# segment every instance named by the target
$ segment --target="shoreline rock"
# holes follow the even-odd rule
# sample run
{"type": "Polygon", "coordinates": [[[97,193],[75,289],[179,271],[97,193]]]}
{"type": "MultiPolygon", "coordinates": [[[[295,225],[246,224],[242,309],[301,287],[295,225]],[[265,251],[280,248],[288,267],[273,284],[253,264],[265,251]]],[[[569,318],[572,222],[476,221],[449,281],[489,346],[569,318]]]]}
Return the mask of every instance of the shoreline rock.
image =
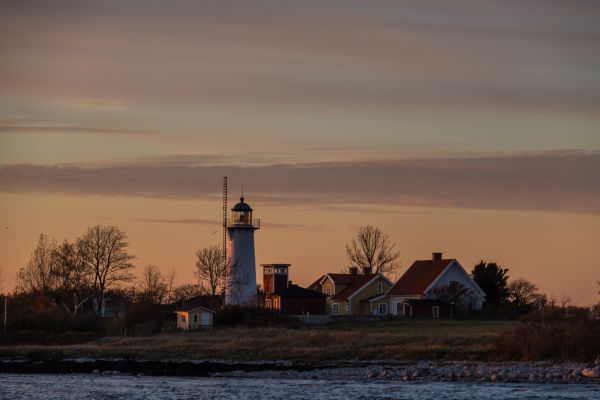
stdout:
{"type": "Polygon", "coordinates": [[[162,361],[116,359],[109,360],[99,359],[18,359],[12,360],[2,359],[0,363],[0,373],[55,373],[59,374],[80,373],[107,375],[126,374],[136,376],[178,376],[255,378],[328,380],[370,380],[393,381],[409,383],[445,382],[482,383],[505,383],[600,384],[600,363],[587,364],[570,362],[559,363],[541,362],[524,362],[502,363],[480,362],[432,362],[366,363],[347,361],[337,364],[295,364],[291,362],[272,361],[256,362],[226,362],[206,360],[162,361]]]}

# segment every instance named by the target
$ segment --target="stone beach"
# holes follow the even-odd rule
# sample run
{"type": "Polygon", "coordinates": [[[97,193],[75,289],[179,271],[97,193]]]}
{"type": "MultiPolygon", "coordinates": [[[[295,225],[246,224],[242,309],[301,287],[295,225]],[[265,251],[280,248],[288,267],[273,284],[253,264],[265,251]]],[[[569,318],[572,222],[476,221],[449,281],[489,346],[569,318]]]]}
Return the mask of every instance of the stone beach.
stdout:
{"type": "Polygon", "coordinates": [[[380,380],[410,383],[443,382],[467,382],[472,383],[483,382],[514,383],[591,384],[600,384],[600,358],[594,362],[585,364],[581,363],[524,362],[508,363],[461,362],[438,363],[434,362],[424,362],[402,365],[378,365],[355,367],[325,368],[301,371],[294,370],[234,371],[213,374],[214,377],[261,378],[284,379],[352,380],[380,380]]]}

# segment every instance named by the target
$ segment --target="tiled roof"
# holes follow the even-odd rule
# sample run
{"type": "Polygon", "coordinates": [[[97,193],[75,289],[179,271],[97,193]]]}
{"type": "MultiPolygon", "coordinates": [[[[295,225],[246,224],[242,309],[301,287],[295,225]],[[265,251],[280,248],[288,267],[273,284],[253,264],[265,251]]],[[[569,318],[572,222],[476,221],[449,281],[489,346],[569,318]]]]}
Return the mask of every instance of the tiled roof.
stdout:
{"type": "Polygon", "coordinates": [[[452,259],[444,259],[439,261],[427,260],[419,260],[414,262],[411,267],[407,270],[393,287],[388,291],[388,295],[421,295],[452,261],[455,261],[452,259]]]}
{"type": "Polygon", "coordinates": [[[332,300],[345,300],[349,297],[356,292],[368,282],[376,276],[376,274],[367,274],[363,275],[353,274],[329,274],[332,278],[336,284],[344,284],[349,286],[333,296],[332,300]]]}
{"type": "Polygon", "coordinates": [[[317,280],[307,287],[309,290],[320,291],[321,291],[321,286],[320,281],[323,279],[324,275],[321,275],[317,280]]]}

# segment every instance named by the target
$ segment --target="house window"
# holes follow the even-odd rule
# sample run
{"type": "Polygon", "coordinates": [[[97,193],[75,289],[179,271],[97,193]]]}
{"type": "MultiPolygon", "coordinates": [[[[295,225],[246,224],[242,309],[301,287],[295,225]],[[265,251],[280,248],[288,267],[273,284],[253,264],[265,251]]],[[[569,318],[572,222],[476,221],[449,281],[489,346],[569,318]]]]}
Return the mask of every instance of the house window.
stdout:
{"type": "Polygon", "coordinates": [[[182,313],[181,316],[181,322],[186,322],[186,315],[182,313]]]}
{"type": "Polygon", "coordinates": [[[345,309],[347,314],[348,312],[349,314],[350,308],[350,306],[348,305],[346,305],[345,309]]]}
{"type": "Polygon", "coordinates": [[[198,316],[199,315],[195,314],[193,316],[193,322],[196,323],[198,322],[198,316]]]}
{"type": "Polygon", "coordinates": [[[383,285],[380,281],[377,286],[377,290],[379,294],[380,292],[380,294],[383,293],[383,285]]]}
{"type": "Polygon", "coordinates": [[[273,308],[278,310],[280,308],[279,303],[279,298],[275,298],[274,300],[273,298],[273,308]]]}
{"type": "Polygon", "coordinates": [[[271,301],[270,299],[266,299],[265,302],[265,307],[267,308],[271,308],[271,301]]]}
{"type": "Polygon", "coordinates": [[[333,304],[332,305],[332,314],[335,315],[339,315],[339,304],[335,303],[333,304]]]}
{"type": "Polygon", "coordinates": [[[326,295],[331,295],[331,287],[328,283],[325,288],[325,291],[326,295]]]}
{"type": "Polygon", "coordinates": [[[379,314],[380,315],[387,315],[387,304],[384,303],[380,303],[378,308],[379,314]]]}
{"type": "Polygon", "coordinates": [[[439,306],[433,306],[432,309],[432,317],[435,318],[439,318],[439,306]]]}

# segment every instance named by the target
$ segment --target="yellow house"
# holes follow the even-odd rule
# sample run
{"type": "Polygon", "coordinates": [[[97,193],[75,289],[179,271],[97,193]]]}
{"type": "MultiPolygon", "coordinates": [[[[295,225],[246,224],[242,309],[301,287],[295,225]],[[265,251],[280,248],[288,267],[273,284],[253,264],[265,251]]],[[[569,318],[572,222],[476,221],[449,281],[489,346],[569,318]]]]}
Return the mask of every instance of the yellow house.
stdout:
{"type": "MultiPolygon", "coordinates": [[[[381,274],[358,274],[355,269],[351,269],[351,273],[347,274],[343,274],[329,273],[324,275],[312,284],[308,289],[319,291],[327,295],[327,312],[331,315],[342,315],[355,316],[378,315],[371,309],[369,299],[380,296],[386,293],[392,287],[392,282],[381,274]]],[[[386,309],[384,314],[388,314],[386,309]]]]}

